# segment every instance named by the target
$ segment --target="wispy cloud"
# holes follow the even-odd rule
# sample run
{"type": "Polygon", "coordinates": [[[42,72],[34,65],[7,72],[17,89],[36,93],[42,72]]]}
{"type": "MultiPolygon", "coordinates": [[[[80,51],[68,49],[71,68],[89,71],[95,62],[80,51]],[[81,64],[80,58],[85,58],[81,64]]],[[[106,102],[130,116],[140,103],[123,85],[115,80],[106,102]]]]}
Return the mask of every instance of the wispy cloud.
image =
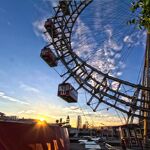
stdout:
{"type": "Polygon", "coordinates": [[[131,36],[130,35],[126,35],[123,40],[125,43],[133,43],[134,42],[131,36]]]}
{"type": "Polygon", "coordinates": [[[59,0],[43,0],[43,2],[50,2],[53,7],[57,5],[59,0]]]}
{"type": "Polygon", "coordinates": [[[34,22],[33,25],[35,30],[34,30],[36,35],[38,36],[42,36],[40,35],[45,31],[44,24],[44,23],[46,19],[41,20],[39,22],[39,20],[34,22]]]}
{"type": "MultiPolygon", "coordinates": [[[[105,73],[109,73],[110,75],[115,76],[117,77],[122,75],[122,71],[125,67],[127,65],[121,61],[122,53],[125,44],[132,47],[141,44],[141,37],[144,33],[138,32],[132,34],[128,34],[132,31],[126,33],[124,32],[121,36],[120,32],[116,33],[116,26],[112,24],[117,22],[115,20],[118,11],[118,7],[116,5],[111,8],[112,9],[107,9],[103,10],[104,4],[103,6],[104,1],[101,2],[101,4],[98,0],[92,5],[94,6],[91,10],[92,12],[94,7],[94,15],[91,18],[86,16],[88,23],[87,23],[86,19],[81,19],[84,17],[78,18],[78,19],[75,26],[73,30],[72,43],[73,50],[83,59],[85,60],[94,67],[105,73]],[[116,22],[108,22],[111,21],[115,21],[116,22]],[[109,19],[106,18],[108,17],[109,19]]],[[[43,35],[44,30],[45,31],[44,27],[44,23],[46,19],[42,19],[44,20],[34,22],[33,24],[36,36],[42,36],[43,39],[47,42],[51,41],[51,39],[47,36],[43,35]]],[[[43,0],[43,2],[50,2],[51,6],[56,6],[58,2],[59,1],[47,0],[43,0]]],[[[125,23],[121,30],[125,32],[127,28],[125,23]]],[[[109,4],[105,7],[109,8],[109,4]]],[[[142,43],[144,43],[144,39],[143,41],[142,43]]],[[[126,5],[125,10],[127,6],[126,5]]],[[[121,24],[121,22],[118,23],[121,24]]],[[[126,48],[128,48],[127,45],[126,48]]],[[[122,18],[125,19],[127,18],[122,18]]]]}
{"type": "Polygon", "coordinates": [[[29,105],[29,103],[21,100],[7,95],[3,92],[0,92],[0,98],[4,100],[11,101],[9,102],[14,102],[26,105],[29,105]]]}
{"type": "Polygon", "coordinates": [[[120,52],[122,48],[122,44],[116,42],[114,38],[113,40],[113,30],[111,26],[110,25],[104,26],[104,31],[103,31],[107,36],[103,43],[100,45],[99,46],[99,41],[95,39],[93,32],[81,19],[78,19],[73,33],[74,33],[72,40],[73,40],[72,45],[73,49],[81,58],[85,60],[94,67],[105,73],[109,73],[114,76],[119,76],[122,74],[121,71],[122,68],[118,68],[117,66],[120,58],[121,57],[120,52]]]}
{"type": "Polygon", "coordinates": [[[49,122],[54,123],[56,119],[56,117],[50,114],[48,113],[50,112],[39,111],[36,109],[25,109],[27,110],[22,110],[16,113],[17,116],[22,117],[29,118],[38,119],[43,118],[49,122]]]}
{"type": "Polygon", "coordinates": [[[36,36],[41,37],[43,38],[41,39],[45,39],[43,40],[47,42],[51,41],[51,39],[47,33],[46,32],[45,27],[44,29],[44,24],[48,17],[49,15],[50,17],[52,13],[52,9],[49,9],[49,7],[53,7],[57,6],[58,2],[58,0],[41,0],[43,1],[43,5],[44,4],[47,6],[49,6],[47,10],[47,7],[43,8],[38,6],[35,4],[36,9],[40,12],[42,13],[40,14],[44,14],[44,17],[41,18],[43,19],[37,20],[34,22],[33,23],[33,29],[36,35],[36,36]]]}
{"type": "MultiPolygon", "coordinates": [[[[122,74],[121,70],[121,66],[117,67],[118,62],[120,58],[121,57],[120,52],[122,48],[122,45],[116,42],[113,38],[113,30],[111,26],[110,25],[106,25],[104,26],[104,30],[103,32],[107,35],[106,40],[102,43],[104,44],[99,45],[99,42],[94,36],[93,30],[87,25],[79,18],[73,31],[74,34],[72,38],[72,45],[73,49],[81,58],[85,60],[94,67],[100,70],[105,73],[109,73],[114,76],[121,76],[122,74]]],[[[44,25],[44,23],[46,19],[44,18],[33,23],[34,31],[36,35],[43,38],[46,42],[50,42],[51,40],[49,36],[48,35],[44,35],[43,32],[45,32],[44,25]]],[[[99,11],[95,11],[97,12],[95,16],[96,17],[94,21],[95,27],[95,29],[99,30],[102,24],[101,25],[102,20],[97,18],[100,14],[99,11]]],[[[56,5],[57,1],[47,0],[42,0],[45,2],[50,2],[52,6],[56,5]]]]}
{"type": "Polygon", "coordinates": [[[125,35],[123,39],[123,42],[127,44],[127,46],[132,46],[130,45],[134,46],[137,46],[142,45],[145,49],[145,44],[146,34],[146,30],[144,33],[141,29],[141,32],[140,30],[136,30],[135,32],[129,35],[125,35]]]}
{"type": "Polygon", "coordinates": [[[33,24],[33,28],[34,32],[37,37],[42,37],[42,39],[45,39],[43,40],[47,42],[51,41],[50,37],[49,36],[46,32],[45,27],[44,29],[44,24],[46,20],[45,17],[44,19],[35,21],[33,24]]]}
{"type": "MultiPolygon", "coordinates": [[[[94,67],[105,73],[108,73],[113,76],[118,77],[122,75],[122,70],[126,67],[125,63],[121,61],[122,53],[124,44],[134,44],[133,46],[140,43],[135,43],[135,38],[137,42],[137,38],[141,38],[140,34],[136,34],[136,38],[133,37],[135,37],[135,34],[132,35],[124,32],[122,34],[121,30],[127,31],[123,28],[120,29],[116,28],[116,24],[121,24],[121,22],[116,22],[117,18],[114,22],[110,22],[113,20],[114,15],[118,15],[116,13],[112,12],[113,8],[112,6],[111,9],[106,9],[105,7],[109,8],[110,4],[106,6],[107,5],[103,5],[104,9],[98,7],[105,1],[99,2],[101,1],[97,0],[97,3],[95,3],[94,12],[94,18],[92,15],[91,18],[87,15],[79,17],[73,29],[72,44],[73,49],[82,59],[87,60],[87,64],[88,63],[94,67]],[[109,18],[110,16],[110,20],[106,20],[109,18]],[[86,19],[91,19],[87,21],[86,19]],[[117,33],[116,34],[116,29],[117,29],[117,33]]],[[[66,107],[64,108],[57,108],[54,106],[50,106],[51,110],[59,109],[60,110],[53,115],[56,116],[63,116],[69,114],[73,117],[74,115],[74,119],[77,114],[78,114],[82,115],[82,111],[79,107],[73,106],[66,107]]],[[[46,41],[48,41],[46,37],[46,40],[44,35],[43,37],[43,32],[45,31],[44,27],[44,23],[46,19],[44,19],[40,21],[36,21],[33,25],[37,36],[41,36],[46,41]]],[[[111,124],[112,120],[117,123],[121,121],[120,120],[117,116],[112,116],[112,114],[106,114],[100,113],[101,118],[98,116],[99,118],[104,120],[108,119],[111,124]]],[[[118,84],[117,82],[113,82],[111,86],[114,90],[118,88],[118,84]]],[[[53,6],[56,5],[56,1],[48,0],[42,0],[45,1],[50,1],[53,6]]],[[[96,117],[96,113],[90,112],[90,117],[91,116],[96,117]]],[[[118,12],[118,7],[112,3],[110,3],[116,7],[114,11],[118,12]]],[[[98,73],[97,75],[96,73],[95,78],[99,79],[98,73]]],[[[88,117],[89,113],[85,113],[86,117],[87,115],[88,117]]]]}
{"type": "Polygon", "coordinates": [[[40,91],[36,88],[31,86],[23,83],[21,83],[20,86],[20,88],[24,89],[25,91],[39,93],[40,91]]]}
{"type": "Polygon", "coordinates": [[[35,113],[35,110],[21,110],[23,111],[19,111],[18,114],[18,115],[23,114],[30,114],[35,113]]]}
{"type": "Polygon", "coordinates": [[[39,119],[41,117],[45,118],[48,122],[54,123],[56,119],[64,118],[63,119],[64,121],[69,114],[71,120],[70,120],[72,125],[75,127],[76,125],[77,120],[77,116],[80,115],[82,118],[83,123],[86,121],[88,121],[90,125],[91,123],[92,125],[93,121],[98,124],[101,122],[105,122],[105,125],[110,125],[111,123],[116,124],[121,124],[120,120],[121,119],[116,116],[111,114],[106,111],[97,112],[97,113],[87,110],[87,108],[81,108],[75,105],[72,105],[64,107],[59,105],[60,106],[58,106],[54,104],[49,104],[51,105],[44,106],[43,104],[42,109],[39,109],[39,107],[36,107],[29,109],[19,111],[16,115],[22,117],[20,116],[24,117],[35,118],[39,119]],[[55,111],[58,110],[60,111],[55,111]],[[47,108],[48,106],[48,110],[47,108]],[[46,109],[43,109],[44,108],[46,109]]]}

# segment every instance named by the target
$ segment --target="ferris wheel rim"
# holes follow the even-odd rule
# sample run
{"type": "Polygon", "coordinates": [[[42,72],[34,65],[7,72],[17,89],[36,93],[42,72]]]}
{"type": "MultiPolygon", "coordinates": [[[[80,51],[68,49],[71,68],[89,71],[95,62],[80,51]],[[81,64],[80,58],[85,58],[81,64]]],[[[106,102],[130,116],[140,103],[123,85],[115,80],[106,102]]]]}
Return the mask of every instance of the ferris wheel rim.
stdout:
{"type": "MultiPolygon", "coordinates": [[[[69,62],[76,61],[75,64],[79,65],[79,69],[82,66],[90,68],[92,71],[90,72],[94,72],[94,71],[100,74],[105,78],[111,80],[112,80],[119,83],[119,84],[123,84],[128,85],[132,87],[138,89],[136,90],[141,90],[150,91],[150,89],[139,84],[130,83],[130,82],[116,78],[104,73],[92,66],[88,64],[87,63],[87,62],[83,60],[72,50],[71,43],[71,36],[73,27],[78,17],[81,13],[93,0],[82,0],[81,3],[75,11],[69,16],[68,20],[64,26],[59,29],[62,29],[62,36],[64,39],[68,39],[63,43],[69,43],[69,45],[66,44],[68,49],[68,52],[73,59],[69,62]],[[72,25],[69,30],[68,27],[69,26],[67,26],[70,20],[72,20],[73,17],[72,17],[77,11],[76,18],[72,21],[72,25]],[[66,29],[69,31],[69,37],[66,38],[65,29],[66,31],[66,29]],[[80,11],[78,10],[79,8],[80,10],[80,11]],[[79,63],[80,61],[81,63],[81,64],[79,63]],[[83,4],[83,9],[82,7],[83,4]]],[[[84,81],[80,82],[79,81],[77,78],[79,77],[74,74],[76,71],[73,70],[75,69],[70,69],[68,63],[63,56],[64,56],[64,52],[58,49],[56,44],[57,40],[53,38],[52,39],[52,44],[54,47],[58,57],[66,68],[67,69],[70,76],[69,78],[72,77],[76,80],[79,85],[79,89],[82,88],[88,91],[83,85],[84,85],[84,81]]],[[[137,109],[139,108],[139,111],[141,108],[143,112],[144,111],[150,112],[150,111],[141,107],[140,107],[136,107],[135,104],[133,104],[122,102],[120,100],[120,103],[128,105],[130,107],[132,107],[132,109],[137,109]]],[[[113,105],[102,100],[100,101],[110,106],[123,112],[127,114],[129,113],[128,111],[124,110],[119,107],[113,105]]],[[[61,10],[61,9],[59,6],[55,14],[54,21],[55,22],[57,22],[57,19],[58,15],[61,10]]],[[[131,113],[128,115],[133,115],[137,117],[140,117],[140,115],[130,112],[131,113]]],[[[60,40],[62,39],[58,39],[58,41],[60,40]]],[[[74,68],[77,69],[78,72],[78,68],[74,68]]],[[[105,91],[103,94],[105,95],[105,91]]],[[[71,2],[72,1],[68,2],[71,3],[71,2]]],[[[86,75],[89,76],[89,75],[90,74],[86,75]]],[[[91,92],[90,90],[89,93],[91,92]]],[[[92,87],[91,88],[92,90],[92,87]]]]}

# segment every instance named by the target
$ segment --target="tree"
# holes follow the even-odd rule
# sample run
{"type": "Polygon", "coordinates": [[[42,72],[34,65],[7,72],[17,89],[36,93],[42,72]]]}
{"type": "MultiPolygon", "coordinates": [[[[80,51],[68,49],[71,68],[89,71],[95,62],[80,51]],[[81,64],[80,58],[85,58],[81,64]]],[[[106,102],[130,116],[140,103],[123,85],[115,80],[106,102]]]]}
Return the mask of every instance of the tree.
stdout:
{"type": "Polygon", "coordinates": [[[150,0],[139,0],[135,2],[132,2],[132,5],[130,9],[132,13],[134,13],[138,15],[134,18],[128,21],[128,24],[135,24],[139,27],[138,28],[142,29],[145,28],[149,31],[147,32],[150,32],[150,0]]]}

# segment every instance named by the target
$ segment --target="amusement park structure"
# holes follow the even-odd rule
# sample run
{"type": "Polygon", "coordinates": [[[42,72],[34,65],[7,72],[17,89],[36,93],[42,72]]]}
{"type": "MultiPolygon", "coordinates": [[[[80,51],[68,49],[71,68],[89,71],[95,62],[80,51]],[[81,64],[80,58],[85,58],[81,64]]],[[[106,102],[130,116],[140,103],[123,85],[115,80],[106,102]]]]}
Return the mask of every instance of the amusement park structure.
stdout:
{"type": "Polygon", "coordinates": [[[78,95],[77,91],[80,89],[83,89],[91,95],[87,103],[95,112],[101,103],[103,103],[127,115],[127,124],[133,122],[133,118],[138,117],[141,123],[144,128],[144,140],[146,144],[148,139],[148,134],[150,130],[150,34],[147,30],[147,39],[145,57],[145,63],[143,73],[143,78],[141,84],[134,84],[111,76],[107,73],[104,73],[90,65],[85,61],[78,56],[74,51],[71,44],[71,40],[72,30],[75,23],[78,17],[81,13],[93,0],[89,0],[71,1],[61,0],[58,5],[54,9],[55,15],[45,21],[45,28],[51,39],[50,43],[43,48],[41,52],[41,56],[47,64],[51,67],[56,67],[59,61],[65,66],[66,72],[60,76],[65,78],[64,82],[59,85],[58,91],[58,95],[66,101],[69,102],[77,102],[78,95]],[[78,85],[76,89],[67,81],[72,77],[78,85]],[[128,92],[130,88],[132,91],[128,92]]]}
{"type": "MultiPolygon", "coordinates": [[[[150,88],[150,33],[147,33],[147,41],[146,46],[145,59],[144,72],[143,81],[143,85],[150,88]]],[[[145,141],[147,141],[147,137],[150,135],[150,119],[148,119],[144,118],[144,133],[145,141]]],[[[142,96],[145,102],[144,104],[142,102],[142,105],[146,106],[144,107],[149,110],[150,110],[150,92],[145,92],[147,93],[142,93],[142,96]]],[[[146,112],[144,112],[141,114],[145,117],[149,117],[150,115],[150,113],[146,112]]]]}

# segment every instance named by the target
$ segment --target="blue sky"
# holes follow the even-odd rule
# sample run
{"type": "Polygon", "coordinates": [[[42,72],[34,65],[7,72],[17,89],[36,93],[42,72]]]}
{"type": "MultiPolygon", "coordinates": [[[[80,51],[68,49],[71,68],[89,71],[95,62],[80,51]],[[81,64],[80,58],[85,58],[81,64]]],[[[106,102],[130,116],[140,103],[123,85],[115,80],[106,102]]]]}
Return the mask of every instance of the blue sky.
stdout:
{"type": "MultiPolygon", "coordinates": [[[[0,65],[0,101],[1,111],[9,115],[13,115],[35,118],[45,117],[50,122],[54,122],[56,118],[64,117],[68,114],[70,114],[74,123],[78,114],[83,115],[83,114],[78,104],[76,105],[68,104],[59,98],[57,96],[57,85],[63,81],[53,69],[48,67],[40,57],[40,51],[42,47],[44,47],[47,42],[43,38],[42,32],[43,28],[43,21],[52,14],[52,8],[56,3],[56,1],[44,0],[12,0],[1,0],[0,13],[0,65]]],[[[112,6],[109,13],[109,4],[101,6],[98,0],[95,0],[83,14],[79,18],[73,32],[73,47],[76,53],[82,57],[86,54],[89,55],[94,51],[99,51],[103,49],[106,53],[99,53],[95,55],[95,60],[89,60],[89,63],[96,67],[101,66],[105,62],[113,62],[113,66],[107,63],[112,71],[112,75],[117,75],[121,78],[129,81],[136,82],[140,66],[144,52],[144,47],[142,43],[145,39],[144,35],[138,32],[129,32],[128,28],[121,26],[118,27],[114,25],[113,15],[110,16],[111,20],[109,23],[109,15],[113,10],[113,14],[118,16],[117,21],[123,19],[128,16],[125,12],[127,11],[128,2],[123,3],[121,0],[116,0],[114,6],[111,0],[107,0],[111,7],[112,6]],[[128,57],[127,61],[120,61],[124,44],[129,46],[132,45],[131,51],[130,55],[124,56],[128,57]],[[88,47],[81,47],[81,45],[85,45],[88,47]],[[138,42],[142,38],[141,43],[138,42]],[[125,7],[124,10],[120,8],[125,7]],[[110,53],[111,50],[114,54],[110,53]],[[97,64],[93,63],[97,61],[97,64]]],[[[115,115],[111,115],[111,109],[110,112],[105,111],[94,114],[86,105],[84,91],[78,91],[81,93],[79,102],[84,109],[84,113],[87,114],[86,119],[83,117],[84,120],[91,120],[88,114],[94,118],[98,118],[101,120],[93,119],[107,124],[113,119],[115,118],[117,123],[121,121],[115,115]],[[103,122],[101,118],[107,118],[103,122]]],[[[56,69],[60,72],[63,70],[63,66],[56,69]]],[[[99,67],[104,71],[106,68],[99,67]]]]}

